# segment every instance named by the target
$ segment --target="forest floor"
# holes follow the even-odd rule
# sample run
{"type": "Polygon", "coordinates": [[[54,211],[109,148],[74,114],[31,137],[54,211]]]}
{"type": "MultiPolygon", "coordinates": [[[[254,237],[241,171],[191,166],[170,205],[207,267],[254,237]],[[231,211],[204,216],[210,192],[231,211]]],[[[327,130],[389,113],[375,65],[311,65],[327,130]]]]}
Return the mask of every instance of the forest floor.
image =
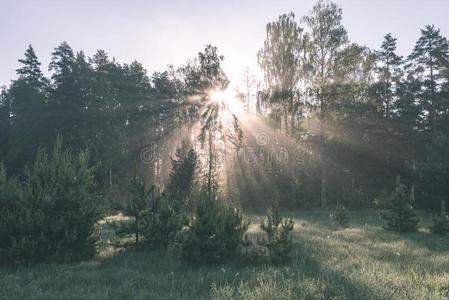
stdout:
{"type": "MultiPolygon", "coordinates": [[[[111,239],[112,231],[103,225],[102,239],[105,249],[97,259],[76,264],[47,264],[30,267],[10,268],[0,268],[0,299],[217,299],[449,299],[449,237],[439,237],[429,233],[430,214],[420,212],[422,230],[418,233],[403,235],[388,232],[382,229],[378,210],[349,211],[350,227],[342,229],[329,219],[327,211],[289,212],[285,214],[295,219],[294,246],[291,262],[278,266],[268,265],[264,263],[243,263],[238,260],[215,266],[194,267],[174,258],[168,253],[129,250],[117,253],[107,250],[106,241],[111,239]]],[[[250,229],[253,235],[257,234],[260,216],[253,215],[250,229]]]]}

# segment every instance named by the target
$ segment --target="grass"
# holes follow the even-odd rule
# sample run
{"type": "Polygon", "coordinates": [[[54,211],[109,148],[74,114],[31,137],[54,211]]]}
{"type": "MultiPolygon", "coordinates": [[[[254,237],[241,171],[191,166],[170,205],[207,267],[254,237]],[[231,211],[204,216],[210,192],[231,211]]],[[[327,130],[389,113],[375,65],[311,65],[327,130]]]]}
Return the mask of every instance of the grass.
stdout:
{"type": "MultiPolygon", "coordinates": [[[[436,237],[423,228],[419,233],[403,235],[383,231],[377,211],[364,210],[349,212],[350,226],[344,229],[339,228],[324,211],[300,212],[290,212],[286,215],[295,218],[294,245],[291,262],[281,266],[266,265],[261,263],[245,264],[234,260],[223,265],[196,267],[183,263],[168,253],[135,251],[125,251],[118,253],[108,250],[104,241],[114,239],[113,233],[102,224],[103,254],[94,260],[71,265],[49,264],[31,267],[9,268],[0,268],[0,299],[239,299],[449,299],[449,237],[436,237]]],[[[421,225],[426,229],[430,224],[430,214],[421,213],[421,225]]],[[[257,235],[259,216],[252,216],[253,224],[250,229],[253,235],[257,235]]]]}

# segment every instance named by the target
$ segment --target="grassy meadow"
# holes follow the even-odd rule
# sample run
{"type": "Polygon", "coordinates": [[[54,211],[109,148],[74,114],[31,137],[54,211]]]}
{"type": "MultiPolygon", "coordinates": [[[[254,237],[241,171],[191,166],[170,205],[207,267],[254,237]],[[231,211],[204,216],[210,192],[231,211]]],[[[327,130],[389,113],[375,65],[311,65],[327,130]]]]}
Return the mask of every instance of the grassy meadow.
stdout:
{"type": "MultiPolygon", "coordinates": [[[[250,263],[239,260],[230,261],[223,265],[196,267],[176,259],[169,253],[145,251],[114,251],[108,244],[115,239],[113,231],[105,224],[101,225],[102,251],[96,259],[75,264],[48,264],[29,267],[0,268],[0,299],[449,299],[449,238],[429,234],[430,214],[420,212],[422,230],[418,233],[401,235],[383,230],[378,210],[350,211],[350,227],[342,229],[329,219],[327,211],[291,212],[283,214],[295,219],[294,248],[290,262],[277,266],[255,261],[250,263]]],[[[258,234],[258,224],[261,216],[253,215],[250,231],[253,236],[258,234]]]]}

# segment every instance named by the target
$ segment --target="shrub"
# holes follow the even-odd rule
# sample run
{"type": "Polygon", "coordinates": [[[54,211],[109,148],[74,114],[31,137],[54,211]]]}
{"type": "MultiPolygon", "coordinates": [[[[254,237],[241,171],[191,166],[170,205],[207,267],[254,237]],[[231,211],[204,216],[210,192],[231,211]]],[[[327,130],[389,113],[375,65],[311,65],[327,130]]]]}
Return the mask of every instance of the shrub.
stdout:
{"type": "Polygon", "coordinates": [[[347,215],[346,209],[342,204],[338,204],[336,208],[333,212],[330,213],[330,218],[339,224],[339,225],[343,227],[347,227],[349,223],[349,219],[347,215]]]}
{"type": "Polygon", "coordinates": [[[191,191],[194,179],[195,171],[197,167],[197,152],[193,149],[191,144],[187,141],[182,141],[181,146],[176,149],[175,156],[172,160],[172,170],[171,170],[167,186],[164,192],[170,200],[171,206],[177,211],[183,210],[187,206],[191,191]]]}
{"type": "Polygon", "coordinates": [[[101,204],[95,193],[95,187],[92,170],[89,166],[87,153],[81,152],[76,158],[68,151],[62,150],[62,140],[58,138],[50,158],[44,150],[39,150],[34,166],[26,170],[21,185],[16,178],[7,178],[3,166],[0,173],[0,263],[4,264],[25,263],[32,263],[52,260],[69,262],[95,256],[97,236],[95,230],[95,225],[101,216],[100,210],[101,204]]]}
{"type": "Polygon", "coordinates": [[[242,241],[243,237],[247,230],[249,223],[244,221],[241,212],[230,204],[220,203],[217,199],[208,197],[206,193],[202,193],[195,210],[193,216],[188,224],[181,234],[180,239],[180,248],[184,259],[191,262],[198,263],[218,262],[235,254],[238,247],[242,241]]]}
{"type": "Polygon", "coordinates": [[[252,245],[253,245],[253,241],[250,238],[248,234],[244,234],[241,241],[241,246],[244,250],[244,252],[243,252],[246,258],[247,257],[248,259],[249,255],[249,250],[252,245]]]}
{"type": "Polygon", "coordinates": [[[435,214],[433,216],[432,221],[433,223],[431,227],[430,226],[430,231],[435,234],[444,235],[448,234],[449,232],[449,216],[444,213],[440,212],[441,213],[435,214]]]}
{"type": "Polygon", "coordinates": [[[382,218],[387,222],[384,227],[385,229],[400,232],[416,232],[419,227],[419,220],[413,209],[410,195],[407,194],[407,189],[405,185],[399,184],[396,189],[392,194],[390,198],[390,212],[383,214],[382,218]]]}
{"type": "Polygon", "coordinates": [[[294,226],[294,221],[291,219],[283,219],[279,212],[278,205],[274,203],[267,211],[266,219],[261,222],[260,227],[266,235],[258,240],[258,244],[266,248],[268,256],[273,262],[279,262],[287,259],[292,247],[291,233],[294,226]]]}
{"type": "Polygon", "coordinates": [[[154,196],[154,186],[148,190],[145,188],[145,184],[142,178],[140,178],[136,173],[128,186],[128,192],[130,197],[129,201],[124,210],[124,215],[134,218],[131,226],[126,226],[121,230],[127,233],[133,233],[135,236],[135,242],[138,243],[139,241],[139,233],[140,225],[139,227],[140,217],[146,208],[147,209],[150,205],[150,199],[153,194],[154,196]]]}
{"type": "Polygon", "coordinates": [[[142,214],[141,223],[140,221],[141,230],[145,238],[144,242],[147,247],[155,249],[166,249],[173,242],[185,223],[186,223],[184,213],[175,209],[171,204],[171,201],[163,194],[154,199],[153,205],[142,214]]]}
{"type": "MultiPolygon", "coordinates": [[[[20,247],[19,243],[23,243],[19,237],[20,231],[25,231],[24,226],[18,222],[23,221],[23,218],[17,218],[22,209],[23,190],[17,178],[8,178],[3,164],[0,164],[0,264],[10,263],[19,260],[26,248],[18,249],[20,247]]],[[[27,248],[32,252],[35,250],[33,249],[27,248]]]]}
{"type": "Polygon", "coordinates": [[[183,141],[176,151],[174,160],[172,158],[172,168],[167,186],[163,194],[153,198],[152,206],[143,213],[141,225],[142,231],[145,237],[145,244],[151,248],[165,249],[171,244],[184,225],[188,223],[186,219],[185,212],[191,192],[197,161],[197,153],[187,141],[183,141]]]}

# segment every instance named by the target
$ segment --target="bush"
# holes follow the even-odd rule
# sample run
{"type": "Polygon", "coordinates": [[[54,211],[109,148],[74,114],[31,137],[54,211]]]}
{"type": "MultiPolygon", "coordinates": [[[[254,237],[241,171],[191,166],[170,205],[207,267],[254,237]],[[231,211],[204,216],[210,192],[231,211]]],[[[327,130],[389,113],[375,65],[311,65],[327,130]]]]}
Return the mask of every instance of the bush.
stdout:
{"type": "Polygon", "coordinates": [[[33,169],[27,169],[24,174],[24,180],[20,184],[16,178],[7,178],[3,166],[0,171],[0,264],[31,263],[45,261],[73,261],[93,257],[96,253],[96,243],[95,224],[101,218],[99,198],[95,194],[95,187],[92,170],[88,164],[88,155],[82,151],[76,158],[70,152],[62,150],[62,141],[58,138],[50,158],[44,150],[39,150],[33,169]]]}
{"type": "Polygon", "coordinates": [[[268,256],[273,262],[279,262],[287,259],[292,247],[291,233],[294,226],[294,221],[291,219],[283,219],[279,212],[278,205],[274,203],[267,211],[266,219],[262,221],[260,227],[266,235],[262,239],[258,240],[258,244],[266,248],[268,256]]]}
{"type": "Polygon", "coordinates": [[[167,186],[163,194],[153,198],[153,202],[151,207],[143,213],[141,225],[142,231],[145,237],[145,244],[151,248],[165,249],[171,244],[184,225],[188,223],[185,216],[185,211],[188,204],[194,179],[197,161],[197,153],[187,141],[182,141],[181,146],[176,149],[175,157],[172,161],[172,168],[167,186]]]}
{"type": "Polygon", "coordinates": [[[400,232],[416,232],[419,227],[419,220],[413,209],[410,195],[407,194],[407,189],[405,185],[399,184],[396,189],[392,194],[390,198],[390,211],[381,217],[388,223],[384,227],[385,229],[400,232]]]}
{"type": "Polygon", "coordinates": [[[128,191],[130,198],[124,210],[124,215],[131,217],[133,221],[131,226],[127,225],[120,230],[129,234],[133,233],[135,236],[135,240],[136,244],[139,242],[140,224],[139,225],[141,215],[150,205],[150,199],[154,194],[154,186],[147,190],[144,183],[143,179],[135,174],[132,179],[128,187],[128,191]]]}
{"type": "Polygon", "coordinates": [[[188,204],[194,179],[195,172],[197,167],[197,153],[188,141],[182,141],[181,146],[176,149],[175,156],[172,160],[172,170],[171,170],[167,186],[164,192],[170,200],[171,205],[177,212],[185,209],[188,204]]]}
{"type": "Polygon", "coordinates": [[[330,213],[330,218],[339,224],[339,225],[343,227],[347,227],[349,223],[349,219],[347,215],[346,209],[342,204],[338,204],[336,208],[333,212],[330,213]]]}
{"type": "Polygon", "coordinates": [[[430,231],[435,234],[444,235],[448,234],[449,232],[449,216],[444,213],[440,212],[441,213],[435,214],[433,216],[432,221],[433,223],[431,227],[430,226],[430,231]]]}
{"type": "Polygon", "coordinates": [[[188,261],[196,263],[203,263],[216,262],[230,257],[235,254],[238,247],[242,241],[245,234],[248,228],[249,223],[244,221],[241,212],[230,204],[219,203],[217,199],[209,197],[203,192],[198,202],[192,218],[181,234],[179,243],[183,258],[188,261]]]}
{"type": "Polygon", "coordinates": [[[174,208],[166,195],[163,194],[155,198],[151,208],[143,212],[140,224],[142,232],[145,238],[144,242],[147,247],[155,249],[166,249],[173,242],[185,223],[186,223],[183,211],[179,211],[174,208]]]}

